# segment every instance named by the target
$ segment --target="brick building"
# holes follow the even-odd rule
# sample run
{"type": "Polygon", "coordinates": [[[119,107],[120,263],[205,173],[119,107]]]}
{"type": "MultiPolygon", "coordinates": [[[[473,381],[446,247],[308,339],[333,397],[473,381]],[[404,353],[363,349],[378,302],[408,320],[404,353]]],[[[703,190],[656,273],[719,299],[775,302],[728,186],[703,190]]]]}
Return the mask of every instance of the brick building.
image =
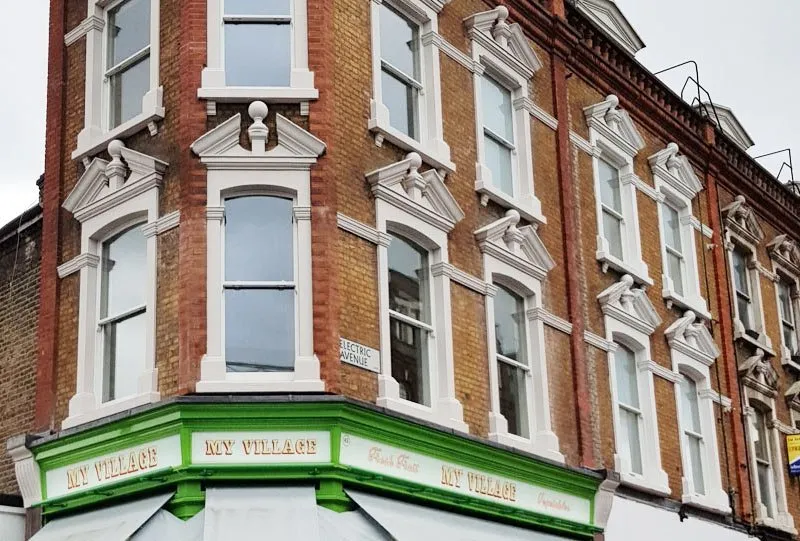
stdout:
{"type": "Polygon", "coordinates": [[[273,3],[238,0],[52,0],[47,117],[61,121],[47,141],[43,204],[39,340],[33,438],[9,441],[26,507],[42,510],[46,525],[40,536],[80,535],[84,528],[115,530],[126,516],[124,538],[226,539],[269,528],[305,539],[443,537],[515,538],[700,539],[793,538],[800,499],[796,481],[787,475],[784,434],[795,433],[797,346],[799,200],[745,154],[750,138],[729,109],[711,104],[692,109],[633,58],[643,41],[611,0],[516,0],[501,6],[479,0],[288,0],[273,3]],[[270,521],[244,519],[248,506],[270,521]]]}

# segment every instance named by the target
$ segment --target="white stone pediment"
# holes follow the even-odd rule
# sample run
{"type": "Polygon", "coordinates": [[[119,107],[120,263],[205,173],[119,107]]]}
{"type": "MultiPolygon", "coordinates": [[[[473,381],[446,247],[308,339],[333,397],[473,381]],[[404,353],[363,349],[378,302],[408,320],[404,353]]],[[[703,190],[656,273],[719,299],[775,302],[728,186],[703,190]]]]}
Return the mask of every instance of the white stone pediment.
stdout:
{"type": "Polygon", "coordinates": [[[665,335],[670,346],[707,366],[711,365],[720,354],[715,342],[707,327],[701,322],[696,322],[697,315],[692,311],[686,311],[683,316],[677,320],[665,330],[665,335]]]}
{"type": "Polygon", "coordinates": [[[648,335],[651,335],[662,322],[654,306],[647,296],[644,290],[634,287],[634,280],[630,275],[626,274],[616,283],[612,285],[598,295],[598,300],[605,315],[648,335]]]}
{"type": "Polygon", "coordinates": [[[521,217],[518,212],[512,209],[506,212],[504,217],[477,230],[474,234],[483,253],[494,257],[541,281],[545,278],[548,271],[555,267],[555,263],[532,225],[517,227],[521,217]]]}
{"type": "Polygon", "coordinates": [[[121,141],[115,140],[108,145],[108,152],[111,157],[110,161],[99,158],[93,159],[63,203],[63,208],[74,215],[77,220],[82,222],[102,212],[120,204],[154,187],[159,187],[168,163],[158,159],[127,148],[121,141]]]}
{"type": "Polygon", "coordinates": [[[727,227],[734,233],[754,245],[759,244],[763,239],[765,235],[756,218],[754,212],[750,206],[746,204],[746,198],[742,195],[737,195],[733,202],[722,209],[722,212],[725,217],[727,227]]]}
{"type": "Polygon", "coordinates": [[[613,0],[578,0],[574,3],[577,9],[598,26],[632,56],[645,47],[644,43],[628,20],[613,0]]]}
{"type": "Polygon", "coordinates": [[[507,19],[509,14],[506,6],[499,6],[492,10],[474,14],[464,20],[469,38],[493,53],[526,79],[530,79],[543,65],[530,45],[518,23],[508,24],[507,19]]]}
{"type": "Polygon", "coordinates": [[[775,237],[767,246],[769,254],[777,263],[791,271],[796,277],[800,277],[800,248],[798,248],[797,242],[789,237],[787,234],[782,234],[775,237]]]}
{"type": "Polygon", "coordinates": [[[631,157],[635,156],[645,145],[645,141],[627,112],[618,108],[619,100],[616,95],[608,95],[604,101],[585,108],[584,113],[589,127],[608,140],[631,157]]]}
{"type": "Polygon", "coordinates": [[[704,188],[689,161],[684,155],[679,154],[679,146],[672,141],[667,147],[648,158],[653,174],[660,178],[674,189],[689,199],[692,199],[704,188]]]}
{"type": "Polygon", "coordinates": [[[695,107],[702,115],[718,126],[721,131],[729,137],[743,150],[747,150],[753,146],[754,142],[738,119],[730,108],[716,103],[705,102],[695,107]]]}
{"type": "Polygon", "coordinates": [[[738,367],[739,374],[742,379],[743,384],[755,390],[768,397],[774,397],[777,389],[778,375],[762,348],[758,348],[754,355],[744,360],[738,367]]]}
{"type": "Polygon", "coordinates": [[[248,112],[253,122],[248,129],[251,148],[247,149],[240,145],[241,125],[241,115],[237,114],[197,139],[190,147],[209,169],[264,169],[268,170],[309,169],[326,148],[323,142],[307,131],[281,115],[276,115],[277,145],[267,151],[266,146],[269,130],[263,122],[269,110],[264,103],[256,101],[250,105],[248,112]]]}
{"type": "Polygon", "coordinates": [[[445,185],[442,176],[435,170],[431,169],[421,173],[419,171],[422,161],[419,154],[412,152],[404,159],[367,174],[366,178],[372,188],[375,197],[405,211],[443,231],[448,232],[464,217],[464,213],[445,185]]]}

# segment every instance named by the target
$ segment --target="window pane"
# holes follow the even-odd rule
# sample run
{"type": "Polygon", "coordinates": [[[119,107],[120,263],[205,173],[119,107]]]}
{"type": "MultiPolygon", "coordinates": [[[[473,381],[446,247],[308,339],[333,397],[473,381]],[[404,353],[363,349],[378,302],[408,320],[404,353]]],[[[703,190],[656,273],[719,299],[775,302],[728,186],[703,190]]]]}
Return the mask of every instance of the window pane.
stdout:
{"type": "Polygon", "coordinates": [[[513,184],[512,161],[511,150],[493,139],[490,135],[485,135],[484,142],[485,164],[492,174],[492,184],[501,191],[513,197],[514,195],[513,184]]]}
{"type": "Polygon", "coordinates": [[[702,433],[699,410],[697,386],[695,381],[684,375],[683,379],[680,384],[681,398],[681,412],[685,428],[698,434],[702,433]]]}
{"type": "Polygon", "coordinates": [[[767,509],[767,514],[769,517],[773,517],[773,506],[770,487],[771,485],[771,469],[768,464],[758,463],[757,466],[757,473],[758,477],[760,501],[767,509]]]}
{"type": "Polygon", "coordinates": [[[290,0],[224,0],[225,10],[225,15],[250,15],[291,16],[291,5],[290,0]]]}
{"type": "Polygon", "coordinates": [[[616,258],[622,260],[623,258],[622,239],[622,225],[620,219],[604,210],[602,215],[603,217],[603,233],[605,238],[608,243],[610,253],[616,258]]]}
{"type": "Polygon", "coordinates": [[[120,315],[132,309],[146,305],[146,266],[147,262],[146,249],[146,242],[140,225],[126,231],[103,245],[101,318],[120,315]]]}
{"type": "Polygon", "coordinates": [[[750,303],[748,299],[737,293],[737,302],[739,318],[742,323],[746,329],[752,329],[752,323],[750,315],[750,303]]]}
{"type": "Polygon", "coordinates": [[[732,257],[734,273],[734,285],[737,290],[749,296],[750,287],[749,286],[748,274],[746,256],[740,250],[736,249],[732,253],[732,257]]]}
{"type": "Polygon", "coordinates": [[[414,23],[386,5],[386,3],[382,3],[380,9],[380,47],[381,59],[386,61],[409,77],[419,81],[418,52],[418,26],[414,23]]]}
{"type": "Polygon", "coordinates": [[[705,494],[702,459],[702,441],[698,438],[691,436],[687,436],[692,479],[695,493],[701,494],[705,494]]]}
{"type": "Polygon", "coordinates": [[[149,56],[128,67],[123,71],[117,73],[110,78],[110,128],[116,127],[140,114],[142,110],[142,103],[144,95],[150,90],[150,61],[149,56]]]}
{"type": "Polygon", "coordinates": [[[617,388],[617,399],[621,403],[631,407],[638,408],[639,404],[637,381],[635,353],[628,348],[618,343],[617,351],[614,353],[615,361],[617,388]]]}
{"type": "Polygon", "coordinates": [[[667,252],[667,257],[668,271],[669,275],[672,280],[675,292],[680,295],[684,295],[683,272],[683,259],[672,253],[667,252]]]}
{"type": "Polygon", "coordinates": [[[512,107],[511,92],[489,77],[485,76],[482,78],[481,91],[481,95],[483,111],[483,124],[494,133],[510,143],[514,144],[514,139],[512,119],[512,107]]]}
{"type": "Polygon", "coordinates": [[[756,458],[760,460],[769,461],[769,448],[768,435],[766,425],[766,418],[765,413],[759,410],[755,410],[755,416],[756,440],[754,443],[756,458]]]}
{"type": "Polygon", "coordinates": [[[796,353],[795,338],[795,330],[791,327],[785,324],[781,327],[783,327],[783,337],[784,343],[786,348],[789,349],[791,354],[796,353]]]}
{"type": "Polygon", "coordinates": [[[785,281],[781,281],[778,286],[780,304],[781,308],[781,315],[782,319],[790,324],[794,324],[794,312],[791,299],[791,290],[785,281]]]}
{"type": "Polygon", "coordinates": [[[294,314],[295,290],[254,289],[240,290],[227,289],[224,293],[225,315],[225,354],[229,372],[256,372],[291,371],[294,367],[295,352],[294,348],[295,342],[294,314]]]}
{"type": "Polygon", "coordinates": [[[145,368],[145,313],[139,315],[126,319],[115,324],[106,325],[104,333],[105,358],[103,400],[108,401],[137,394],[139,379],[145,368]]]}
{"type": "Polygon", "coordinates": [[[663,226],[665,237],[665,245],[682,254],[682,247],[680,233],[680,219],[678,211],[668,205],[663,205],[663,226]]]}
{"type": "Polygon", "coordinates": [[[113,67],[142,49],[150,43],[150,0],[128,0],[110,11],[108,18],[108,38],[109,50],[107,56],[107,68],[113,67]]]}
{"type": "Polygon", "coordinates": [[[400,397],[419,404],[430,405],[429,399],[427,375],[428,371],[427,346],[428,335],[427,331],[392,318],[391,323],[392,330],[391,339],[391,359],[392,377],[398,382],[400,389],[400,397]]]}
{"type": "Polygon", "coordinates": [[[604,205],[611,208],[621,214],[622,210],[620,188],[619,177],[619,173],[618,169],[607,162],[603,160],[599,160],[599,175],[601,196],[601,200],[604,205]]]}
{"type": "Polygon", "coordinates": [[[498,362],[500,412],[507,419],[509,433],[528,438],[527,402],[526,395],[526,377],[523,370],[503,362],[498,362]]]}
{"type": "Polygon", "coordinates": [[[225,281],[293,281],[294,275],[292,201],[284,198],[264,196],[253,196],[228,199],[225,202],[225,281]]]}
{"type": "Polygon", "coordinates": [[[524,364],[526,363],[524,347],[525,341],[525,323],[526,319],[523,299],[500,286],[494,300],[495,333],[497,353],[524,364]]]}
{"type": "Polygon", "coordinates": [[[390,125],[394,128],[412,138],[417,138],[416,122],[417,92],[415,88],[398,79],[385,71],[382,71],[382,101],[389,111],[390,125]]]}
{"type": "Polygon", "coordinates": [[[291,24],[244,24],[226,23],[225,28],[225,67],[226,85],[231,86],[276,87],[288,87],[290,83],[291,61],[291,24]]]}
{"type": "Polygon", "coordinates": [[[390,309],[423,322],[429,322],[427,285],[428,281],[427,254],[424,249],[400,237],[392,236],[391,243],[388,249],[389,269],[389,287],[390,309]]]}
{"type": "Polygon", "coordinates": [[[639,426],[639,415],[619,407],[620,423],[620,433],[622,445],[621,453],[626,454],[630,462],[631,470],[635,473],[642,474],[643,472],[639,426]]]}

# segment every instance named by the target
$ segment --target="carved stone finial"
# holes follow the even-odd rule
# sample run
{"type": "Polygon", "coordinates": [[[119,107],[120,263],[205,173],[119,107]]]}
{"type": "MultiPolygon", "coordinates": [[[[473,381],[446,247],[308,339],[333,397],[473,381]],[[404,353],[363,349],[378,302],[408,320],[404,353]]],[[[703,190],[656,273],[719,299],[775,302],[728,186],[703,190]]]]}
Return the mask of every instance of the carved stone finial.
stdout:
{"type": "Polygon", "coordinates": [[[248,113],[254,123],[248,129],[248,134],[250,139],[253,154],[264,154],[266,151],[266,143],[269,131],[263,120],[267,117],[268,111],[268,107],[264,102],[258,101],[253,101],[248,108],[248,113]]]}
{"type": "Polygon", "coordinates": [[[506,21],[509,15],[508,9],[504,5],[500,5],[495,8],[495,12],[497,15],[497,20],[491,34],[501,47],[506,48],[508,47],[508,40],[511,34],[510,26],[506,21]]]}
{"type": "Polygon", "coordinates": [[[402,185],[409,197],[415,201],[420,201],[423,193],[427,185],[426,179],[417,171],[422,164],[421,156],[415,152],[410,152],[406,157],[409,163],[409,169],[402,181],[402,185]]]}
{"type": "Polygon", "coordinates": [[[635,294],[632,288],[634,281],[631,275],[626,274],[621,278],[620,283],[625,285],[627,289],[622,292],[620,296],[620,304],[625,311],[630,313],[633,309],[633,302],[635,294]]]}
{"type": "Polygon", "coordinates": [[[761,384],[765,385],[771,389],[776,389],[778,376],[769,359],[765,357],[765,353],[763,349],[757,348],[754,355],[745,360],[739,367],[739,372],[746,378],[750,378],[761,384]]]}
{"type": "Polygon", "coordinates": [[[511,209],[506,212],[506,216],[509,220],[508,227],[503,236],[503,239],[509,251],[515,254],[519,254],[523,239],[523,235],[516,226],[520,220],[520,216],[517,210],[511,209]]]}
{"type": "Polygon", "coordinates": [[[669,156],[666,161],[666,167],[672,174],[677,175],[679,169],[682,164],[678,158],[679,148],[677,144],[672,142],[667,145],[667,149],[669,156]]]}
{"type": "Polygon", "coordinates": [[[117,190],[123,187],[127,172],[127,168],[121,158],[122,152],[125,147],[124,143],[119,140],[112,140],[108,146],[108,152],[111,157],[111,160],[106,167],[105,173],[108,180],[108,184],[111,190],[117,190]]]}
{"type": "Polygon", "coordinates": [[[619,128],[622,117],[622,113],[617,108],[619,104],[619,98],[615,95],[611,94],[606,97],[606,100],[609,104],[609,108],[605,115],[605,121],[612,130],[619,131],[619,128]]]}

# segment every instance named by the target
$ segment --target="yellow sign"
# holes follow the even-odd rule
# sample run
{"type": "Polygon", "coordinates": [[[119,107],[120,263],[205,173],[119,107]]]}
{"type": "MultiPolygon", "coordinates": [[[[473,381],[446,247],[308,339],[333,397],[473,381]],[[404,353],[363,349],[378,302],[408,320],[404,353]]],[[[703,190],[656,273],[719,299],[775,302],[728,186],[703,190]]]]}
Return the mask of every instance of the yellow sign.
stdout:
{"type": "Polygon", "coordinates": [[[793,435],[787,435],[786,438],[787,449],[789,468],[789,474],[793,476],[800,476],[800,434],[795,434],[793,435]]]}

